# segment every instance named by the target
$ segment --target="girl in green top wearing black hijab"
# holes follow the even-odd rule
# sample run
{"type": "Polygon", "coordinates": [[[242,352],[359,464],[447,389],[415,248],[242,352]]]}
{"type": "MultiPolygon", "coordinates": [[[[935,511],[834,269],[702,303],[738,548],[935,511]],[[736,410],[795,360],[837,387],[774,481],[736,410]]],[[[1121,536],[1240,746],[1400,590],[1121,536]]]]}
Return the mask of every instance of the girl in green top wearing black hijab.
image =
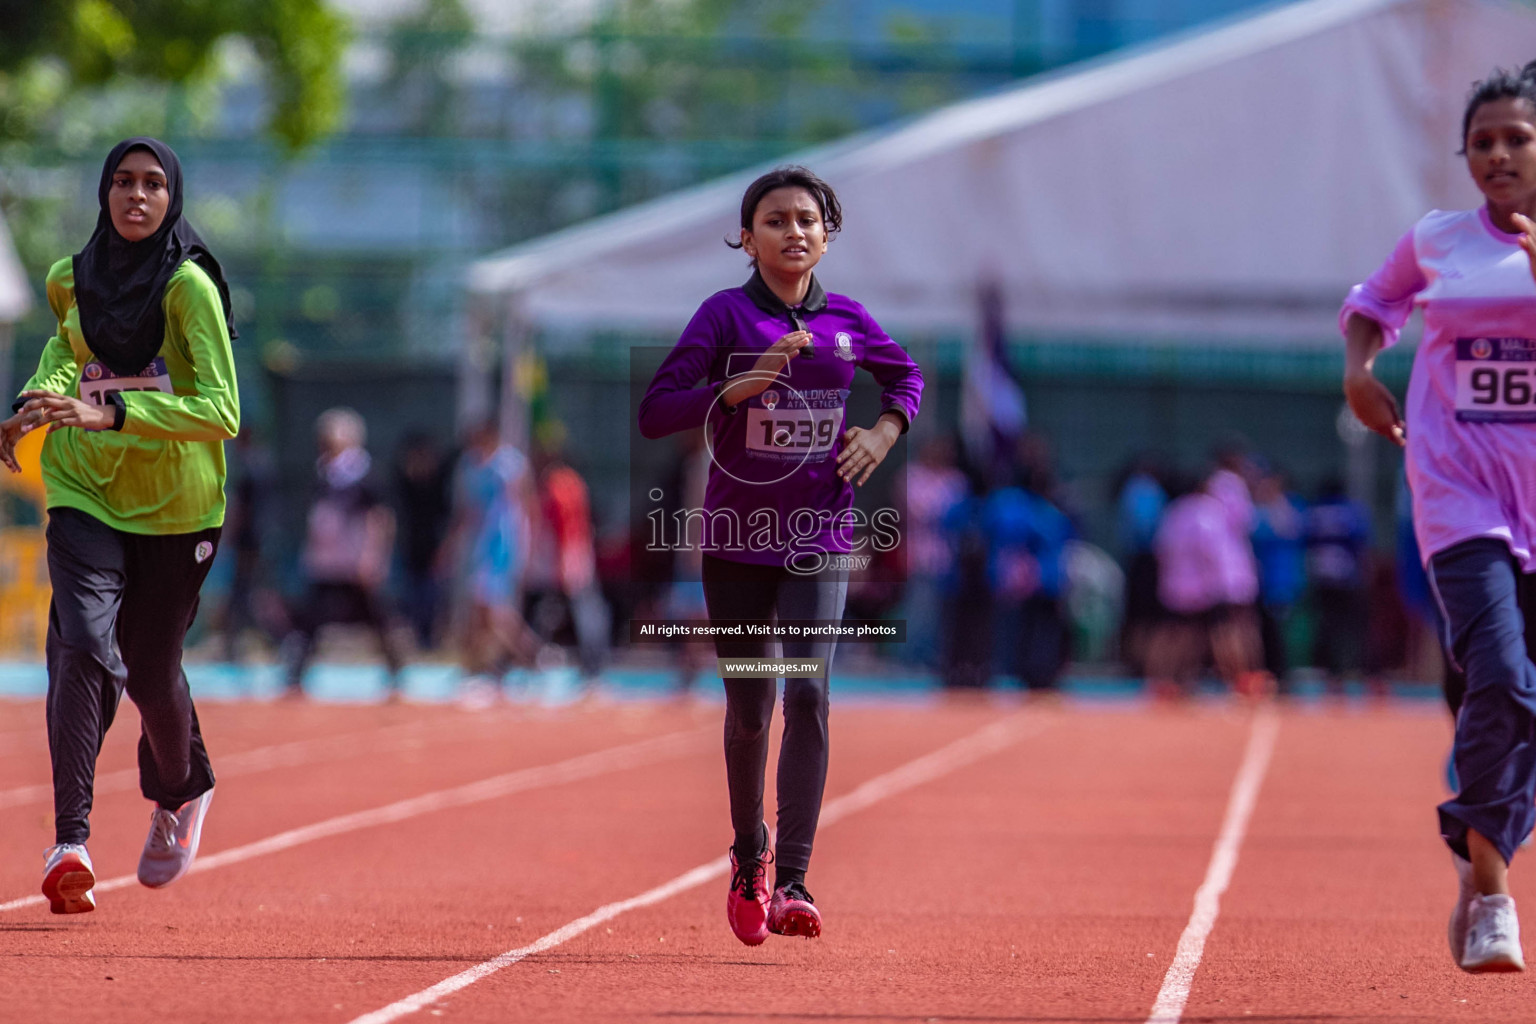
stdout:
{"type": "Polygon", "coordinates": [[[53,597],[47,641],[47,719],[54,780],[56,843],[46,853],[43,891],[56,914],[94,910],[94,871],[86,849],[97,753],[125,688],[141,714],[139,762],[142,794],[156,805],[137,875],[144,885],[160,888],[185,874],[195,856],[214,781],[181,662],[183,642],[219,541],[224,514],[224,442],[240,428],[228,290],[218,263],[182,215],[182,174],[174,152],[158,140],[134,137],[115,146],[102,169],[97,227],[82,252],[51,267],[45,289],[59,327],[0,431],[0,462],[19,472],[14,450],[20,438],[40,426],[48,429],[41,458],[49,512],[48,561],[53,597]]]}

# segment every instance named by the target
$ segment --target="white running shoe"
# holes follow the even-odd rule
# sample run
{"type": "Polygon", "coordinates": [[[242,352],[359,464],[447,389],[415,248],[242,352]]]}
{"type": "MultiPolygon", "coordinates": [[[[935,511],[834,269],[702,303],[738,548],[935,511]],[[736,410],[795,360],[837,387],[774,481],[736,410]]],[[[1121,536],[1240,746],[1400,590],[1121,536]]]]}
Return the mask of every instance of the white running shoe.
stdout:
{"type": "Polygon", "coordinates": [[[184,804],[174,813],[156,805],[152,813],[151,826],[137,870],[138,880],[147,887],[158,888],[176,881],[188,871],[197,852],[204,819],[213,796],[213,789],[184,804]]]}
{"type": "Polygon", "coordinates": [[[1468,904],[1465,949],[1459,967],[1470,973],[1487,973],[1525,971],[1525,967],[1519,936],[1519,928],[1514,899],[1507,894],[1477,895],[1468,904]]]}
{"type": "Polygon", "coordinates": [[[90,912],[97,908],[93,891],[95,880],[94,869],[85,845],[74,843],[52,845],[45,852],[45,875],[41,889],[49,901],[51,912],[55,914],[70,914],[90,912]]]}
{"type": "Polygon", "coordinates": [[[1448,942],[1455,962],[1460,965],[1464,955],[1466,943],[1469,906],[1477,894],[1472,881],[1472,865],[1453,851],[1451,855],[1458,878],[1458,894],[1448,926],[1448,942]]]}

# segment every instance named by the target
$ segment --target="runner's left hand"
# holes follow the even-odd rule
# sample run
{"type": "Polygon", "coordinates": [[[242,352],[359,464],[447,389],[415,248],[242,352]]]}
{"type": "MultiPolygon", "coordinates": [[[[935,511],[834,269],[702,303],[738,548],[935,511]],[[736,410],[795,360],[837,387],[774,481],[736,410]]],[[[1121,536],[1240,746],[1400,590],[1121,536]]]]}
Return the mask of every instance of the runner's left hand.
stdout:
{"type": "Polygon", "coordinates": [[[30,390],[22,393],[21,397],[29,399],[22,409],[22,413],[38,413],[37,425],[48,424],[49,434],[68,425],[90,431],[110,430],[115,420],[115,410],[110,407],[97,407],[77,399],[46,390],[30,390]]]}
{"type": "Polygon", "coordinates": [[[1532,275],[1536,279],[1536,223],[1521,213],[1514,213],[1511,218],[1521,233],[1517,243],[1525,252],[1530,262],[1532,275]]]}
{"type": "Polygon", "coordinates": [[[888,418],[883,418],[873,429],[850,427],[844,434],[844,446],[837,459],[837,473],[844,480],[851,480],[861,487],[885,457],[899,435],[899,428],[893,425],[888,418]]]}

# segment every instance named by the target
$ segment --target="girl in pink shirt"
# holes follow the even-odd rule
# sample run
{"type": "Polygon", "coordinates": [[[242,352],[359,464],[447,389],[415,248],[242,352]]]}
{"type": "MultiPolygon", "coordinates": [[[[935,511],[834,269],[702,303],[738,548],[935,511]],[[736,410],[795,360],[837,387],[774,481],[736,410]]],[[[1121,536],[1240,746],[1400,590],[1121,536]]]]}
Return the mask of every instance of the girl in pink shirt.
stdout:
{"type": "Polygon", "coordinates": [[[1461,885],[1448,932],[1454,959],[1467,972],[1524,970],[1518,924],[1507,881],[1509,860],[1536,823],[1536,668],[1527,649],[1529,611],[1536,606],[1536,356],[1536,137],[1536,66],[1535,62],[1518,73],[1499,71],[1474,87],[1464,118],[1462,139],[1469,172],[1487,201],[1475,211],[1431,211],[1403,237],[1381,268],[1350,292],[1339,317],[1347,343],[1344,390],[1352,409],[1364,425],[1405,447],[1417,539],[1446,622],[1446,650],[1467,675],[1468,691],[1457,719],[1454,756],[1462,791],[1439,807],[1442,834],[1452,851],[1461,885]],[[1415,305],[1423,310],[1425,329],[1409,381],[1406,421],[1390,392],[1371,373],[1378,351],[1394,343],[1415,305]]]}

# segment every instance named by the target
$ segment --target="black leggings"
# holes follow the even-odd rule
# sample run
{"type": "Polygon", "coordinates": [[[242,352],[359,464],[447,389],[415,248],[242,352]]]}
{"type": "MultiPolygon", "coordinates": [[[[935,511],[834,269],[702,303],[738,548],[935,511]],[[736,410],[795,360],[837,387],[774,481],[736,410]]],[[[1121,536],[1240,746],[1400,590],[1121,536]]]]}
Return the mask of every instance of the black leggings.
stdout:
{"type": "MultiPolygon", "coordinates": [[[[828,678],[786,678],[784,704],[785,726],[778,766],[778,840],[775,860],[780,880],[803,877],[809,864],[822,801],[828,762],[828,678]]],[[[778,566],[735,562],[704,555],[702,573],[706,602],[712,624],[740,620],[841,620],[847,589],[847,571],[829,569],[813,576],[800,575],[778,566]]],[[[762,848],[763,806],[770,723],[775,699],[776,678],[725,679],[726,707],[724,741],[731,814],[737,849],[750,851],[762,848]]],[[[804,641],[782,640],[783,658],[824,658],[829,676],[836,640],[828,638],[804,641]]],[[[772,641],[764,639],[716,639],[719,658],[770,657],[772,641]]]]}
{"type": "Polygon", "coordinates": [[[213,788],[214,780],[181,662],[184,639],[197,611],[200,588],[211,566],[221,532],[218,528],[183,534],[151,536],[120,532],[83,511],[58,507],[49,511],[47,560],[53,592],[46,643],[48,674],[47,721],[54,782],[56,843],[83,843],[88,839],[96,760],[125,688],[138,708],[142,727],[138,753],[142,794],[171,810],[213,788]]]}

